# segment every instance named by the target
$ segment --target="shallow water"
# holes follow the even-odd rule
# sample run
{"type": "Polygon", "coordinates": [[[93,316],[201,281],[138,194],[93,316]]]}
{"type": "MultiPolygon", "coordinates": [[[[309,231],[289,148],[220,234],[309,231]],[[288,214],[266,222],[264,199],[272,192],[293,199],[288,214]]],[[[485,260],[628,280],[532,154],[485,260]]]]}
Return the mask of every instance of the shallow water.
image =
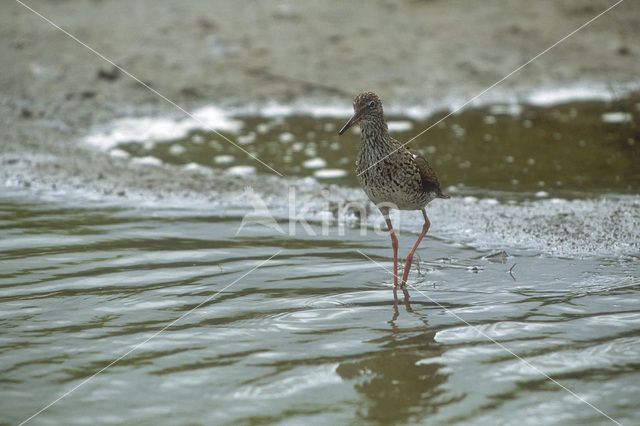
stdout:
{"type": "MultiPolygon", "coordinates": [[[[640,93],[617,101],[593,101],[571,102],[550,106],[540,106],[517,103],[496,104],[463,110],[432,126],[447,115],[449,111],[437,112],[425,120],[391,114],[388,118],[391,134],[401,142],[412,141],[410,146],[419,150],[430,159],[444,185],[459,187],[469,186],[490,190],[529,192],[543,191],[552,195],[565,196],[573,192],[607,193],[639,193],[640,186],[640,131],[636,124],[640,121],[640,93]],[[429,128],[425,134],[412,140],[419,133],[429,128]]],[[[215,133],[195,129],[185,137],[167,141],[147,140],[120,144],[117,148],[142,161],[152,160],[181,165],[194,164],[225,169],[234,174],[270,171],[256,162],[248,153],[254,155],[279,172],[289,176],[314,176],[327,182],[357,186],[353,164],[359,145],[358,128],[341,137],[336,134],[348,117],[346,113],[343,118],[327,117],[321,118],[297,115],[271,117],[238,115],[234,117],[239,127],[236,132],[222,131],[223,135],[236,142],[247,154],[215,133]]]]}
{"type": "MultiPolygon", "coordinates": [[[[131,349],[135,350],[35,418],[33,424],[64,423],[150,423],[179,422],[245,424],[284,422],[462,423],[606,423],[607,418],[540,374],[544,373],[619,422],[633,424],[640,420],[637,402],[640,397],[640,272],[637,256],[594,257],[581,259],[559,258],[508,248],[507,256],[468,247],[438,236],[437,230],[420,248],[420,272],[412,272],[408,301],[400,291],[396,306],[387,269],[391,268],[388,238],[347,227],[342,237],[333,226],[325,236],[317,225],[311,225],[316,234],[287,237],[260,225],[247,226],[236,236],[239,217],[215,217],[203,211],[42,202],[20,192],[4,192],[1,215],[0,268],[2,327],[2,418],[7,423],[21,422],[131,349]]],[[[400,233],[401,248],[407,249],[416,235],[400,233]]]]}
{"type": "MultiPolygon", "coordinates": [[[[334,134],[346,118],[237,115],[220,131],[289,176],[297,176],[294,210],[310,223],[288,222],[293,202],[287,195],[288,180],[282,180],[283,193],[262,198],[276,222],[249,221],[244,214],[258,211],[251,197],[260,196],[260,188],[247,192],[150,198],[66,190],[63,181],[51,188],[6,186],[0,189],[0,351],[0,422],[16,424],[46,408],[31,424],[154,423],[249,424],[282,423],[577,424],[640,423],[640,244],[638,96],[616,102],[583,102],[546,107],[516,104],[495,104],[453,115],[413,144],[431,158],[452,200],[436,200],[427,207],[433,226],[419,250],[407,293],[393,293],[389,236],[373,231],[380,218],[372,207],[367,218],[336,214],[344,201],[363,200],[352,173],[358,136],[334,134]]],[[[183,137],[130,141],[107,147],[111,155],[128,158],[133,168],[161,162],[188,165],[184,173],[217,173],[205,167],[222,167],[230,176],[258,173],[262,169],[214,135],[195,129],[183,137]]],[[[440,112],[425,121],[412,116],[393,116],[389,124],[395,137],[406,141],[445,114],[440,112]]],[[[418,212],[405,212],[393,220],[399,232],[401,256],[406,255],[421,224],[418,212]]]]}

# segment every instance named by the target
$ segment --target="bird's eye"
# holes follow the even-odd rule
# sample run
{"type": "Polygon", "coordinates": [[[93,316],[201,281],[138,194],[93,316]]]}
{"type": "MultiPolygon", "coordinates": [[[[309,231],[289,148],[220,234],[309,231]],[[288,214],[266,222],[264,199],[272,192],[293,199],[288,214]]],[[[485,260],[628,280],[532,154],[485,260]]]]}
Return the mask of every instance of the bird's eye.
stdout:
{"type": "Polygon", "coordinates": [[[368,106],[370,107],[368,108],[374,108],[376,105],[375,101],[371,101],[368,106]]]}

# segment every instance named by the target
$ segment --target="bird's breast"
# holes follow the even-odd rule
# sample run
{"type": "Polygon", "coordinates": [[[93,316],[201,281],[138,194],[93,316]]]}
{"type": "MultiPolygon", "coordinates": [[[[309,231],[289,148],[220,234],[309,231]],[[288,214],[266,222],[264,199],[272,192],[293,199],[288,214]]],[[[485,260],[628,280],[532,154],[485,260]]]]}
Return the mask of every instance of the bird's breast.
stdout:
{"type": "Polygon", "coordinates": [[[374,204],[387,203],[392,204],[395,208],[403,210],[414,210],[423,208],[434,197],[422,189],[421,179],[419,171],[411,158],[411,154],[407,152],[394,152],[382,155],[361,149],[356,162],[356,171],[358,180],[367,196],[374,204]]]}

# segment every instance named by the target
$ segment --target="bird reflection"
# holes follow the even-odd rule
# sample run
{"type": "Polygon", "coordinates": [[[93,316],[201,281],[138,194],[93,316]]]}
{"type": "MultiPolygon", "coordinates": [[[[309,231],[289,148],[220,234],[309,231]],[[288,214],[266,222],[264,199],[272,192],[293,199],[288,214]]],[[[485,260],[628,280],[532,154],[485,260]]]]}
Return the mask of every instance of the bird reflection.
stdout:
{"type": "Polygon", "coordinates": [[[444,385],[447,381],[449,375],[441,370],[442,366],[439,362],[427,361],[442,356],[442,349],[434,340],[436,329],[429,325],[426,314],[414,311],[410,303],[410,295],[406,288],[399,287],[402,294],[398,295],[398,288],[394,288],[393,316],[388,322],[391,328],[388,332],[382,332],[381,336],[367,342],[378,345],[379,350],[365,355],[361,358],[342,362],[336,371],[343,379],[353,381],[355,390],[364,396],[366,401],[357,411],[358,419],[364,423],[410,423],[421,422],[430,415],[435,413],[443,406],[451,402],[451,398],[446,396],[444,385]],[[400,328],[396,323],[402,310],[410,314],[409,321],[404,320],[400,328]],[[411,318],[418,318],[421,322],[417,325],[411,318]]]}
{"type": "MultiPolygon", "coordinates": [[[[394,301],[393,306],[394,313],[390,323],[394,328],[394,332],[396,328],[395,322],[399,316],[398,301],[399,303],[398,294],[398,287],[394,287],[393,292],[394,301]]],[[[406,288],[402,285],[401,290],[403,294],[403,303],[407,312],[412,313],[414,312],[410,304],[410,296],[406,288]]]]}

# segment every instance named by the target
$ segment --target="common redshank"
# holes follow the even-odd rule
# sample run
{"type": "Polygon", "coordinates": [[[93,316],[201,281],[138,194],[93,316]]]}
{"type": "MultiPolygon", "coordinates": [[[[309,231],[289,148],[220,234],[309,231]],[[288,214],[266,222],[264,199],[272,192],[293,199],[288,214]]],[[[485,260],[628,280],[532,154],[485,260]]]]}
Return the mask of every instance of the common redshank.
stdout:
{"type": "Polygon", "coordinates": [[[415,251],[428,231],[430,224],[425,208],[427,204],[435,198],[451,198],[441,191],[440,184],[435,172],[428,162],[420,153],[405,146],[390,136],[379,97],[374,92],[364,92],[355,97],[353,102],[354,114],[337,134],[341,135],[354,124],[359,124],[361,131],[361,141],[356,162],[356,171],[358,180],[367,196],[379,209],[385,219],[391,238],[394,260],[394,286],[398,287],[398,241],[389,216],[390,208],[402,210],[421,210],[424,220],[422,231],[406,259],[401,285],[405,286],[415,251]]]}

